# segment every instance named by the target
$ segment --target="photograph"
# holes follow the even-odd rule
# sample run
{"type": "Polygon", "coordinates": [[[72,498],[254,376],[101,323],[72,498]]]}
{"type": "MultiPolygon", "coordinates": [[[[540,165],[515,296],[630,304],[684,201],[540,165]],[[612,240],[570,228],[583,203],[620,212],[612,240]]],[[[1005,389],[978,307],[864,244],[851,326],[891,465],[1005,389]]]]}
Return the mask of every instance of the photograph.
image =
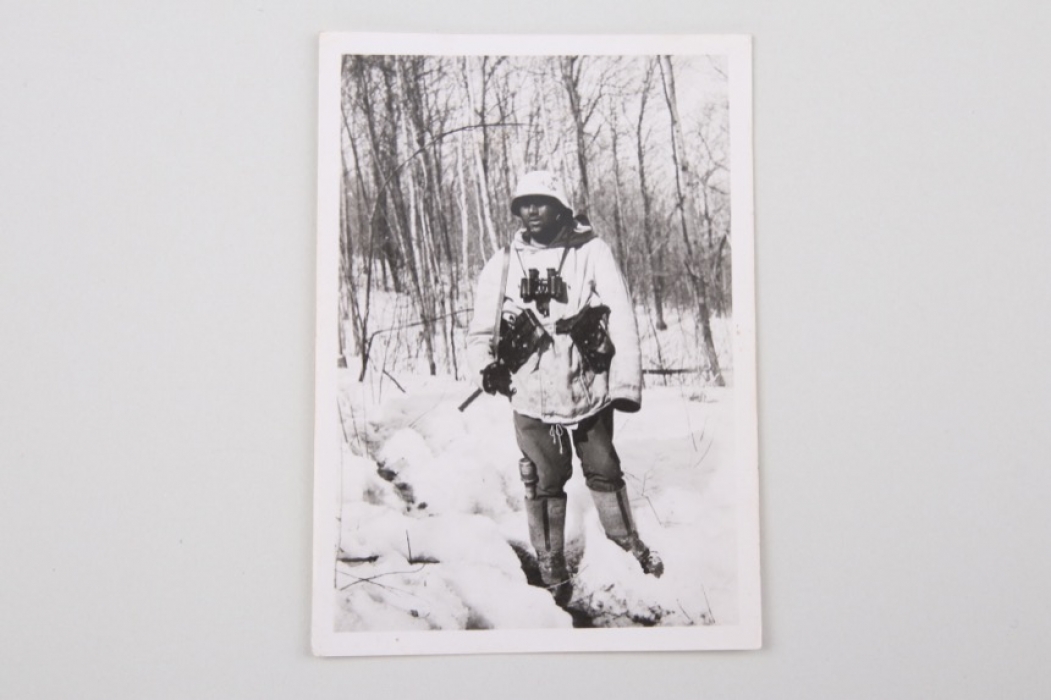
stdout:
{"type": "Polygon", "coordinates": [[[315,653],[324,656],[619,650],[753,649],[761,646],[750,39],[738,36],[539,36],[323,34],[320,41],[315,476],[312,640],[315,653]]]}
{"type": "Polygon", "coordinates": [[[1048,697],[1051,678],[1051,441],[1051,273],[1051,96],[1049,3],[968,3],[958,10],[897,0],[861,3],[628,3],[600,0],[518,8],[473,2],[0,3],[0,146],[3,346],[0,439],[1,590],[0,700],[452,698],[456,700],[713,700],[1006,700],[1048,697]]]}

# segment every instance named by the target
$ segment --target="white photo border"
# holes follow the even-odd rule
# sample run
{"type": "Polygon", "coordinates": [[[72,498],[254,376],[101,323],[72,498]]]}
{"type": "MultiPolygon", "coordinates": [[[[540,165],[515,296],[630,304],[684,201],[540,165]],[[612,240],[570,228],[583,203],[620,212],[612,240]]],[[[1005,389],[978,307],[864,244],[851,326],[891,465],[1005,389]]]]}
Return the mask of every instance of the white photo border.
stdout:
{"type": "Polygon", "coordinates": [[[314,475],[312,650],[318,656],[366,656],[540,652],[742,650],[762,647],[760,574],[754,240],[751,37],[742,35],[477,35],[322,33],[320,37],[319,69],[317,298],[314,475]],[[738,624],[669,628],[494,630],[403,632],[337,632],[334,628],[335,599],[331,583],[335,536],[331,525],[338,513],[340,436],[336,390],[338,288],[340,171],[340,76],[342,56],[349,54],[422,55],[693,55],[716,54],[728,57],[731,150],[732,278],[735,382],[735,458],[738,481],[737,540],[739,607],[738,624]]]}

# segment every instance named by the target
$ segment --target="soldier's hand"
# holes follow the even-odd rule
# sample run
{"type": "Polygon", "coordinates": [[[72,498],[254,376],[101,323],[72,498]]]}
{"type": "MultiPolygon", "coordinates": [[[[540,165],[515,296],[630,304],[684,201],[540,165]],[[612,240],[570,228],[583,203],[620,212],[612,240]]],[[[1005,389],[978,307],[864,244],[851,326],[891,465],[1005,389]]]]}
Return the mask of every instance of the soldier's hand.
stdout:
{"type": "Polygon", "coordinates": [[[490,394],[500,393],[510,398],[514,390],[511,387],[511,374],[509,369],[505,366],[496,362],[491,363],[482,370],[483,390],[490,394]]]}

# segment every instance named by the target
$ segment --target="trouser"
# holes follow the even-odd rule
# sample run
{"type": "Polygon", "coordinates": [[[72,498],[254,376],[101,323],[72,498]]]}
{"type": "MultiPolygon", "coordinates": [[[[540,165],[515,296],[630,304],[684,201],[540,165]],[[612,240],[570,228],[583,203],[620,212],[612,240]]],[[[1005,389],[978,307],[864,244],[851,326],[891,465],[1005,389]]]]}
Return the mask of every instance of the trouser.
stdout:
{"type": "Polygon", "coordinates": [[[550,424],[518,413],[514,414],[516,437],[521,452],[536,466],[538,479],[536,490],[536,498],[558,498],[565,496],[564,487],[572,474],[572,450],[578,455],[588,488],[600,492],[615,492],[625,485],[618,455],[613,445],[614,421],[611,406],[582,421],[572,430],[557,424],[550,424]]]}

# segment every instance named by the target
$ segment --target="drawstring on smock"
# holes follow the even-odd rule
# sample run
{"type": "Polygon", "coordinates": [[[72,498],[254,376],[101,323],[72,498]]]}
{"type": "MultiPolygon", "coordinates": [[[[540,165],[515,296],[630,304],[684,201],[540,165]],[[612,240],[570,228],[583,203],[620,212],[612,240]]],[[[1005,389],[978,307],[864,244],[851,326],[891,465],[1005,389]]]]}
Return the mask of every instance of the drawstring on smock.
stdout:
{"type": "Polygon", "coordinates": [[[560,454],[563,452],[563,444],[561,439],[565,431],[561,424],[553,424],[548,432],[550,434],[554,443],[558,445],[560,454]]]}

